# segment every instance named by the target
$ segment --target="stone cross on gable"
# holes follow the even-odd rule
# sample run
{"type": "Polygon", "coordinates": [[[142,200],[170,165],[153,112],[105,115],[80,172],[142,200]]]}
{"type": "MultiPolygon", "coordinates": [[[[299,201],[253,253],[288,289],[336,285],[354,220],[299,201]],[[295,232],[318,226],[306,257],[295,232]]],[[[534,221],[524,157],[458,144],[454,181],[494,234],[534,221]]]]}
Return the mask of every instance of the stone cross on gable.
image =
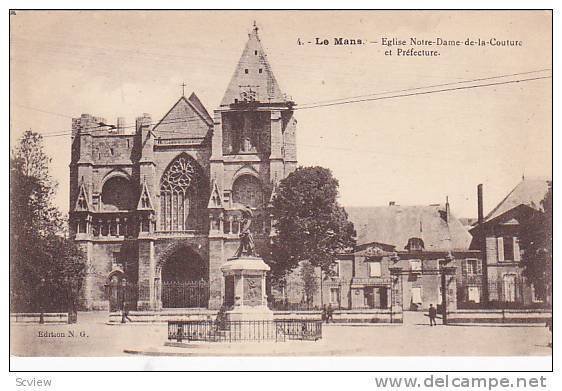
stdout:
{"type": "Polygon", "coordinates": [[[185,89],[186,85],[184,81],[181,85],[182,89],[182,97],[185,97],[185,89]]]}

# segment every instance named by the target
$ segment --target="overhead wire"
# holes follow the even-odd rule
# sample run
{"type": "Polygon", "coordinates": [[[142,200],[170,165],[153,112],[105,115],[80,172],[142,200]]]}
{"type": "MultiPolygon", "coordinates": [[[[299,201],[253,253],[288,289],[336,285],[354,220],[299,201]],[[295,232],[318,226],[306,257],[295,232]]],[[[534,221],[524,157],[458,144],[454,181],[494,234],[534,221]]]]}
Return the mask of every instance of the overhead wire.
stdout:
{"type": "MultiPolygon", "coordinates": [[[[511,74],[461,81],[457,82],[445,83],[422,87],[417,87],[387,92],[383,92],[338,99],[323,101],[294,106],[293,111],[344,105],[372,101],[394,99],[414,96],[425,95],[471,89],[497,86],[534,81],[552,78],[552,75],[486,83],[474,84],[470,85],[439,89],[430,89],[441,86],[454,85],[472,83],[476,81],[480,81],[498,79],[513,76],[541,72],[549,69],[535,71],[521,72],[515,74],[511,74]],[[406,92],[401,94],[386,95],[392,92],[406,92]],[[429,89],[429,91],[420,91],[418,90],[429,89]]],[[[158,124],[162,125],[178,123],[190,123],[204,121],[199,115],[192,115],[173,120],[152,122],[148,125],[154,125],[158,124]]],[[[61,131],[43,132],[43,137],[57,137],[71,134],[72,130],[59,130],[61,131]]],[[[16,104],[21,107],[27,109],[70,118],[73,117],[63,114],[22,105],[16,104]]],[[[95,131],[106,131],[105,126],[97,126],[95,131]]],[[[137,125],[128,125],[120,127],[122,129],[133,128],[137,125]]],[[[162,130],[161,133],[181,133],[183,132],[169,131],[162,130]]]]}

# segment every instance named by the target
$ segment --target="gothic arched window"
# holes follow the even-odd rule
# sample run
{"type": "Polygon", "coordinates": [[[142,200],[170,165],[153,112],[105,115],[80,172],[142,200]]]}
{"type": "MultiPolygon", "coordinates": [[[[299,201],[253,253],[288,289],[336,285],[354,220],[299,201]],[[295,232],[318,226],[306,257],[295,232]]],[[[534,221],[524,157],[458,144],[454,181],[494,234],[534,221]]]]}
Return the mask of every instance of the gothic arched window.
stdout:
{"type": "Polygon", "coordinates": [[[124,211],[134,209],[134,194],[131,188],[131,183],[125,178],[118,175],[107,180],[104,184],[102,188],[101,200],[103,207],[103,211],[124,211]]]}
{"type": "Polygon", "coordinates": [[[234,183],[232,188],[233,200],[234,202],[255,208],[262,207],[263,203],[263,193],[261,184],[259,180],[253,176],[249,175],[242,175],[234,183]]]}
{"type": "Polygon", "coordinates": [[[195,228],[196,221],[197,183],[199,178],[198,171],[196,164],[192,159],[187,156],[179,156],[168,168],[162,177],[160,192],[160,222],[161,230],[166,231],[180,231],[195,228]]]}

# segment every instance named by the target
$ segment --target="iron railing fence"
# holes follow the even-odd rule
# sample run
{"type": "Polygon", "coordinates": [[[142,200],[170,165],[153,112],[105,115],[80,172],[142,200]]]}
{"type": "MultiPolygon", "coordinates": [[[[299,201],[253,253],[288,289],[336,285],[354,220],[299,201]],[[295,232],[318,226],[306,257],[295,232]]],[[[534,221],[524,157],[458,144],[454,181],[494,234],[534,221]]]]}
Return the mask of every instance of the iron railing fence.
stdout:
{"type": "Polygon", "coordinates": [[[105,285],[106,296],[109,302],[109,307],[110,311],[131,310],[136,310],[139,291],[138,284],[129,282],[125,284],[119,281],[105,285]]]}
{"type": "Polygon", "coordinates": [[[315,341],[322,338],[322,321],[318,320],[275,320],[271,321],[267,320],[245,321],[203,321],[168,321],[168,339],[179,342],[188,341],[219,342],[270,341],[281,342],[288,340],[308,340],[315,341]]]}
{"type": "Polygon", "coordinates": [[[500,279],[490,279],[487,285],[489,301],[486,305],[483,301],[484,282],[481,278],[467,279],[462,278],[457,281],[457,307],[460,309],[478,309],[482,308],[497,309],[520,309],[549,308],[547,301],[532,297],[531,286],[520,275],[508,278],[500,279]]]}
{"type": "Polygon", "coordinates": [[[210,292],[209,289],[209,282],[205,280],[199,280],[197,281],[163,281],[161,288],[161,298],[163,308],[206,308],[208,304],[210,292]]]}

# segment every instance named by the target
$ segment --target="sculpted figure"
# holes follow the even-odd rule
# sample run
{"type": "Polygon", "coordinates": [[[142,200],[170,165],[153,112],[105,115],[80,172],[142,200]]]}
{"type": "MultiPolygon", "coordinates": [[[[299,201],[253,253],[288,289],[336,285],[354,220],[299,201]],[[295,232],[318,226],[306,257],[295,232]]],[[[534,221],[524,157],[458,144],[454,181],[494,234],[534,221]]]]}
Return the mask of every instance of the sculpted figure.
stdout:
{"type": "Polygon", "coordinates": [[[251,208],[247,206],[242,206],[240,210],[242,214],[242,219],[240,227],[240,231],[239,235],[240,239],[240,244],[238,249],[236,252],[235,257],[238,258],[243,255],[250,256],[256,256],[255,247],[253,236],[250,230],[253,214],[251,208]]]}

